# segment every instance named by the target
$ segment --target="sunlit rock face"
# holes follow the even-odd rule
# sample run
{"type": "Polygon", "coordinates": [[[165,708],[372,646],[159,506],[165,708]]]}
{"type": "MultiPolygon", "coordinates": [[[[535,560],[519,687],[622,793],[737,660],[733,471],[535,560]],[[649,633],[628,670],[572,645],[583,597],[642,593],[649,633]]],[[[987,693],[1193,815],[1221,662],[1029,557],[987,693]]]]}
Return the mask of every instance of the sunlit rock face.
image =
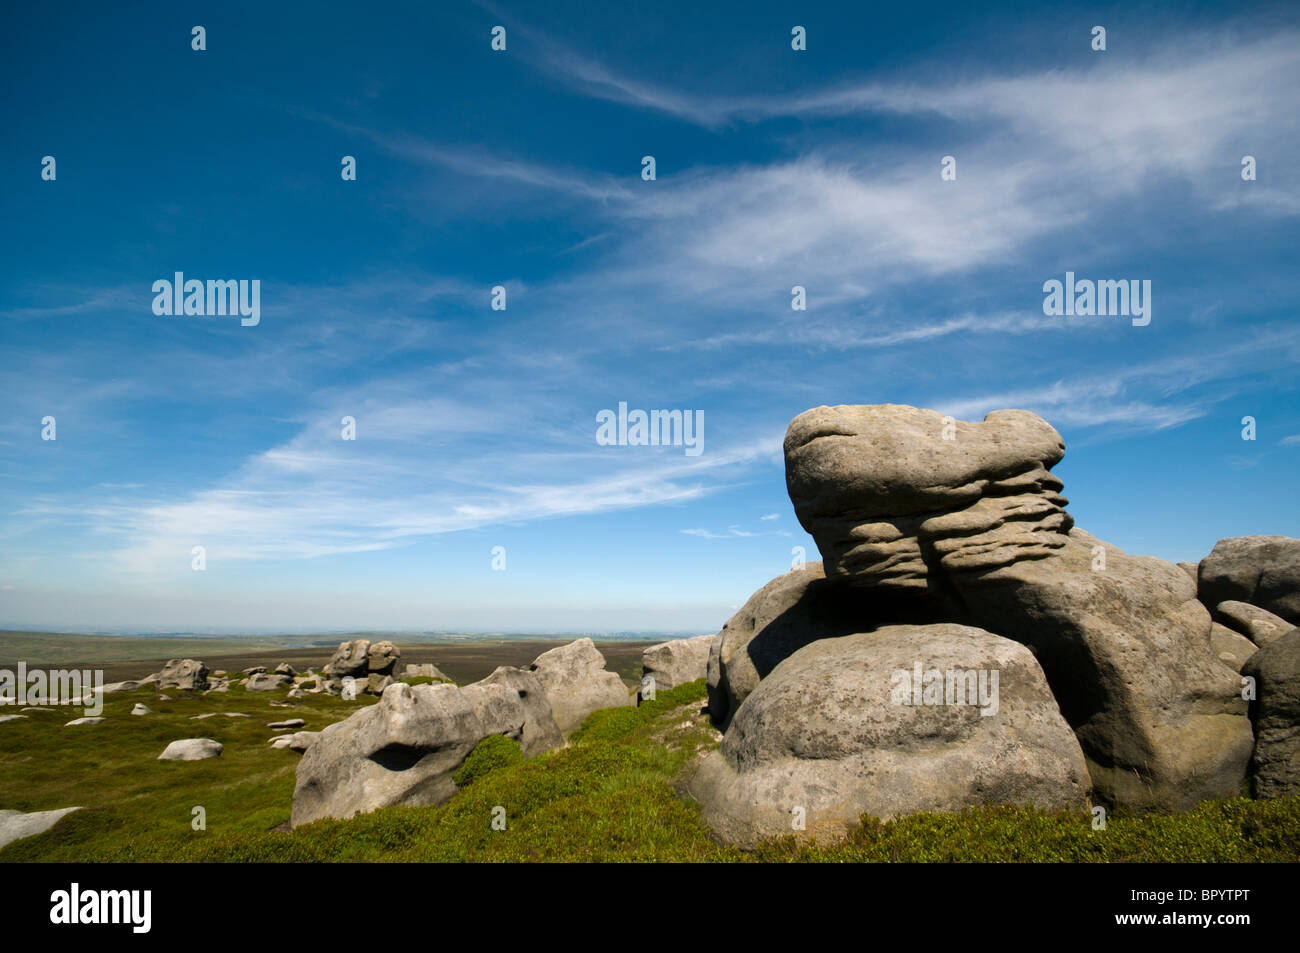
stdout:
{"type": "Polygon", "coordinates": [[[996,411],[974,424],[906,405],[814,407],[791,422],[785,445],[788,489],[800,522],[817,542],[825,574],[806,568],[768,583],[725,625],[711,655],[708,672],[711,714],[728,730],[747,722],[746,707],[794,655],[813,645],[833,655],[846,635],[868,635],[890,625],[960,624],[1026,645],[1040,664],[1059,709],[1080,743],[1096,799],[1133,810],[1183,810],[1200,800],[1237,794],[1244,778],[1253,738],[1236,670],[1222,662],[1211,641],[1212,623],[1188,572],[1162,560],[1130,555],[1074,527],[1052,467],[1064,457],[1064,441],[1050,424],[1027,410],[996,411]]]}
{"type": "Polygon", "coordinates": [[[821,406],[799,415],[790,425],[785,442],[787,486],[800,522],[817,542],[829,578],[841,578],[857,586],[925,590],[935,566],[949,572],[984,570],[1044,557],[1063,547],[1073,519],[1066,513],[1062,482],[1048,471],[1065,456],[1061,434],[1036,414],[1018,410],[995,411],[979,423],[956,421],[937,412],[902,404],[821,406]]]}

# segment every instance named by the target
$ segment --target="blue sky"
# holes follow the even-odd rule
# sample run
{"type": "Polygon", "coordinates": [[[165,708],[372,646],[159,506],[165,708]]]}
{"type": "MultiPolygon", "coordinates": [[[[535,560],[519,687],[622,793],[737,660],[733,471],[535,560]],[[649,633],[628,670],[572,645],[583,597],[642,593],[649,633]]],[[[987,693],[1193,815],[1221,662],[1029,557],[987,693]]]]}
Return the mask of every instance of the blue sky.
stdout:
{"type": "Polygon", "coordinates": [[[931,5],[840,3],[548,4],[262,4],[6,5],[0,25],[0,214],[0,626],[89,630],[284,631],[331,629],[534,631],[713,631],[802,545],[816,558],[787,501],[779,446],[790,418],[817,404],[907,402],[970,419],[1009,406],[1042,413],[1067,440],[1060,473],[1078,525],[1131,552],[1196,561],[1222,536],[1300,532],[1297,290],[1300,283],[1300,13],[1287,5],[931,5]],[[1152,319],[1044,316],[1042,283],[1065,275],[1152,281],[1152,319]],[[152,283],[177,271],[198,279],[259,279],[262,320],[154,315],[152,283]],[[704,449],[596,445],[596,413],[619,405],[704,412],[704,449]],[[1092,26],[1107,27],[1107,51],[1090,49],[1092,26]],[[791,50],[792,26],[807,27],[807,51],[791,50]],[[1257,180],[1242,181],[1241,156],[1256,156],[1257,180]],[[791,310],[792,286],[807,288],[807,311],[791,310]],[[494,285],[507,288],[507,310],[488,307],[494,285]],[[357,180],[341,180],[342,156],[357,158],[357,180]],[[957,157],[957,179],[941,180],[942,156],[957,157]],[[507,50],[489,49],[495,25],[506,26],[507,50]],[[207,50],[191,50],[192,26],[205,26],[207,50]],[[194,545],[206,547],[207,570],[190,569],[194,545]],[[57,418],[57,440],[41,440],[43,417],[57,418]],[[657,179],[642,180],[642,156],[656,157],[657,179]],[[357,440],[341,439],[342,417],[356,418],[357,440]],[[55,156],[57,179],[41,180],[43,156],[55,156]],[[1245,415],[1257,419],[1257,440],[1240,438],[1245,415]],[[492,570],[492,547],[505,546],[506,570],[492,570]]]}

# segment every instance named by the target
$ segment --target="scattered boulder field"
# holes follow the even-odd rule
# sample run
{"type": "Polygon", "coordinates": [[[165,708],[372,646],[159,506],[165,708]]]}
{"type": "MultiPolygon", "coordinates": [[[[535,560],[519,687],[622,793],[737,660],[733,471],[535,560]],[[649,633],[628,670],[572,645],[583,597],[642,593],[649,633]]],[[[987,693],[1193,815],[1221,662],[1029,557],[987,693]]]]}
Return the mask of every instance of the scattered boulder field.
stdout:
{"type": "MultiPolygon", "coordinates": [[[[635,705],[659,692],[702,680],[707,688],[707,712],[721,742],[691,763],[680,783],[720,842],[747,849],[784,834],[833,843],[870,815],[882,818],[993,803],[1068,810],[1185,811],[1200,801],[1249,793],[1261,798],[1300,794],[1300,538],[1267,535],[1223,539],[1198,565],[1130,555],[1076,527],[1054,467],[1066,454],[1062,437],[1046,420],[1024,410],[995,411],[974,424],[911,406],[885,405],[818,407],[795,417],[784,440],[787,487],[798,521],[814,540],[823,560],[800,564],[757,590],[717,634],[671,640],[644,649],[640,689],[629,689],[589,637],[548,649],[523,667],[502,666],[475,683],[458,686],[431,663],[401,665],[401,651],[392,641],[344,640],[320,669],[300,673],[287,663],[227,674],[194,659],[170,659],[156,675],[103,687],[107,694],[153,686],[157,697],[231,692],[285,693],[265,706],[293,709],[309,694],[368,700],[340,722],[316,726],[290,712],[267,724],[269,747],[298,752],[290,827],[396,806],[441,805],[459,789],[454,776],[477,745],[496,734],[514,740],[525,759],[559,748],[596,710],[635,705]]],[[[0,844],[49,829],[69,809],[28,814],[0,810],[0,844]]],[[[158,761],[194,761],[220,757],[224,746],[211,738],[179,738],[168,743],[158,761]]],[[[159,716],[139,702],[130,712],[152,725],[159,716]]],[[[248,718],[244,712],[221,711],[191,717],[248,718]]],[[[66,725],[94,727],[106,719],[87,716],[66,725]]],[[[5,713],[0,724],[28,717],[5,713]]]]}

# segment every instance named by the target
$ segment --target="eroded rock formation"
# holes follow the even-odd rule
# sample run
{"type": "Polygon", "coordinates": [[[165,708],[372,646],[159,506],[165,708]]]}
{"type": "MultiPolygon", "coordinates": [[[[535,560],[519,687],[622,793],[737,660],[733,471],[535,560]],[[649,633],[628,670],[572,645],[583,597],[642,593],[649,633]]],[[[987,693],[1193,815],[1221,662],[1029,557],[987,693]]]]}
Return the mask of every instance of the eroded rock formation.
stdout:
{"type": "MultiPolygon", "coordinates": [[[[1128,555],[1073,526],[1060,480],[1049,471],[1065,455],[1062,438],[1046,421],[1027,411],[996,411],[977,424],[954,420],[937,412],[896,405],[819,407],[794,418],[785,440],[787,486],[799,520],[816,541],[824,561],[784,575],[765,586],[728,622],[713,645],[708,672],[710,713],[727,732],[722,752],[709,768],[715,781],[701,785],[707,816],[732,817],[742,802],[758,814],[790,808],[764,799],[788,792],[796,774],[810,792],[824,783],[824,805],[874,804],[892,812],[904,803],[857,790],[875,776],[846,770],[840,760],[794,754],[782,739],[824,716],[825,698],[791,663],[815,655],[831,679],[837,656],[847,665],[890,626],[966,625],[1029,648],[1046,679],[1051,701],[1073,731],[1088,768],[1080,789],[1106,804],[1140,810],[1185,808],[1202,799],[1240,793],[1253,739],[1237,670],[1250,653],[1215,629],[1191,572],[1163,560],[1128,555]],[[784,728],[765,716],[771,678],[782,686],[784,728]],[[773,745],[754,746],[755,724],[774,735],[773,745]],[[723,794],[728,769],[739,788],[723,794]],[[755,780],[782,776],[782,785],[755,780]],[[783,758],[795,774],[781,775],[783,758]],[[800,704],[797,682],[807,689],[800,704]]],[[[969,783],[988,793],[992,782],[973,772],[969,783]]],[[[952,793],[953,804],[975,793],[952,793]]]]}

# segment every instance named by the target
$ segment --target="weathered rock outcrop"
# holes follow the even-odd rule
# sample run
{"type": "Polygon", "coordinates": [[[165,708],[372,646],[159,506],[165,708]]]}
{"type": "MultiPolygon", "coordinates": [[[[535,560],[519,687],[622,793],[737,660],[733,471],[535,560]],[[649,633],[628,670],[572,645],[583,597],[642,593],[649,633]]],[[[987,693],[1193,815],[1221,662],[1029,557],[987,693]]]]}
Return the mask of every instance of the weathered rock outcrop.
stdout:
{"type": "Polygon", "coordinates": [[[342,642],[333,654],[323,670],[327,676],[340,679],[344,677],[364,678],[368,672],[370,644],[369,640],[360,639],[342,642]]]}
{"type": "Polygon", "coordinates": [[[1257,645],[1262,647],[1279,638],[1296,626],[1266,610],[1244,602],[1227,600],[1217,604],[1211,611],[1215,621],[1243,635],[1257,645]]]}
{"type": "Polygon", "coordinates": [[[792,833],[796,819],[819,841],[840,838],[864,813],[883,818],[920,810],[953,810],[986,802],[1085,808],[1090,782],[1080,747],[1061,714],[1034,656],[1023,645],[968,626],[940,624],[924,626],[895,626],[813,642],[799,649],[765,677],[737,712],[719,750],[711,753],[690,783],[691,793],[703,803],[705,818],[725,841],[750,847],[762,838],[792,833]]]}
{"type": "Polygon", "coordinates": [[[187,691],[200,691],[208,689],[208,670],[202,661],[190,659],[172,659],[167,662],[156,678],[158,691],[171,689],[187,691]]]}
{"type": "Polygon", "coordinates": [[[519,740],[523,757],[530,758],[547,750],[562,746],[564,742],[561,731],[554,717],[552,708],[543,684],[534,673],[514,667],[500,666],[477,684],[484,685],[504,685],[517,693],[527,716],[519,740]]]}
{"type": "Polygon", "coordinates": [[[706,677],[709,654],[716,635],[704,635],[698,637],[673,640],[649,647],[642,654],[642,666],[643,682],[646,677],[653,678],[656,690],[667,690],[706,677]]]}
{"type": "Polygon", "coordinates": [[[1241,674],[1255,678],[1257,699],[1251,706],[1256,731],[1253,758],[1254,790],[1258,797],[1273,797],[1300,794],[1300,628],[1293,628],[1290,632],[1260,649],[1247,662],[1241,674]]]}
{"type": "Polygon", "coordinates": [[[978,623],[1034,650],[1064,715],[1074,729],[1087,758],[1096,794],[1104,802],[1137,810],[1183,810],[1204,799],[1239,794],[1252,742],[1238,678],[1220,662],[1210,640],[1212,623],[1185,573],[1169,562],[1149,557],[1132,557],[1076,528],[1066,538],[1068,544],[1048,559],[1021,562],[984,573],[962,573],[949,576],[978,623]]]}
{"type": "Polygon", "coordinates": [[[384,692],[380,701],[325,729],[310,743],[297,767],[291,823],[296,826],[325,817],[345,818],[387,806],[441,804],[457,790],[452,775],[477,743],[490,735],[501,734],[519,741],[528,754],[535,754],[561,741],[539,682],[526,672],[500,668],[485,680],[462,688],[446,684],[412,686],[396,682],[384,692]]]}
{"type": "Polygon", "coordinates": [[[1266,610],[1294,625],[1300,625],[1300,539],[1282,536],[1246,536],[1221,539],[1199,565],[1198,578],[1198,594],[1202,602],[1212,609],[1225,601],[1243,602],[1266,610]]]}
{"type": "Polygon", "coordinates": [[[368,673],[372,675],[392,675],[401,655],[400,651],[396,645],[390,641],[378,641],[370,644],[367,654],[368,673]]]}
{"type": "Polygon", "coordinates": [[[725,624],[712,643],[707,668],[708,703],[711,721],[724,731],[736,709],[776,665],[802,647],[823,638],[850,634],[863,628],[864,613],[861,594],[827,581],[820,562],[810,562],[773,580],[756,592],[725,624]]]}
{"type": "Polygon", "coordinates": [[[243,687],[248,691],[264,692],[285,689],[292,686],[293,680],[290,676],[284,675],[260,673],[249,676],[243,687]]]}
{"type": "Polygon", "coordinates": [[[708,673],[710,713],[743,763],[731,735],[767,679],[804,648],[893,625],[964,624],[1019,642],[1034,653],[1063,717],[1077,735],[1098,800],[1136,810],[1185,808],[1205,798],[1239,793],[1253,740],[1237,678],[1222,652],[1237,660],[1242,646],[1211,641],[1212,624],[1191,574],[1170,562],[1128,555],[1072,526],[1060,480],[1049,471],[1065,454],[1061,436],[1044,420],[1025,411],[997,411],[975,425],[912,407],[819,407],[795,418],[786,437],[787,485],[800,522],[816,541],[825,561],[779,577],[760,590],[726,625],[713,646],[708,673]]]}
{"type": "Polygon", "coordinates": [[[632,705],[633,701],[628,689],[617,674],[605,670],[605,660],[590,638],[583,638],[547,651],[538,656],[527,669],[537,677],[545,691],[557,725],[566,736],[579,727],[588,715],[601,708],[632,705]]]}
{"type": "Polygon", "coordinates": [[[800,523],[813,536],[822,555],[827,576],[878,589],[928,589],[933,572],[983,570],[1047,556],[1062,548],[1072,520],[1066,513],[1061,481],[1048,471],[1064,456],[1064,440],[1044,419],[1025,411],[990,412],[982,423],[961,422],[927,409],[890,405],[818,407],[792,420],[785,441],[787,487],[800,523]]]}
{"type": "Polygon", "coordinates": [[[344,678],[355,678],[357,691],[380,695],[394,682],[393,674],[401,656],[400,649],[390,641],[371,642],[364,639],[342,642],[322,671],[328,677],[324,684],[325,691],[336,695],[342,692],[344,678]]]}
{"type": "Polygon", "coordinates": [[[1212,624],[1211,637],[1211,647],[1220,660],[1235,671],[1240,672],[1246,661],[1260,648],[1243,635],[1216,622],[1212,624]]]}

